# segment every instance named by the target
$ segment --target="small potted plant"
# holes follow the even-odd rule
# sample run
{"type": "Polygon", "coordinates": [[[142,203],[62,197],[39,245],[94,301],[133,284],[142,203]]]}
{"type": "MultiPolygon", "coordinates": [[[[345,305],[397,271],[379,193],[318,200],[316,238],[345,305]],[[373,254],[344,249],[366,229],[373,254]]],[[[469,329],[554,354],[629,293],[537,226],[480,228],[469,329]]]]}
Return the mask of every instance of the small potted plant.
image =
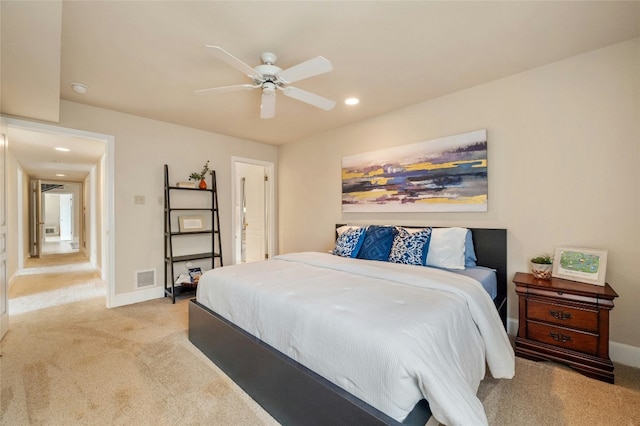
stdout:
{"type": "Polygon", "coordinates": [[[201,172],[200,173],[196,172],[191,173],[190,177],[189,175],[189,180],[200,181],[199,186],[200,189],[205,189],[207,188],[207,184],[205,178],[206,178],[206,174],[210,171],[209,166],[209,160],[207,160],[203,167],[201,172]]]}
{"type": "Polygon", "coordinates": [[[535,278],[548,280],[551,279],[552,273],[553,261],[553,257],[547,253],[543,253],[531,258],[531,271],[535,278]]]}

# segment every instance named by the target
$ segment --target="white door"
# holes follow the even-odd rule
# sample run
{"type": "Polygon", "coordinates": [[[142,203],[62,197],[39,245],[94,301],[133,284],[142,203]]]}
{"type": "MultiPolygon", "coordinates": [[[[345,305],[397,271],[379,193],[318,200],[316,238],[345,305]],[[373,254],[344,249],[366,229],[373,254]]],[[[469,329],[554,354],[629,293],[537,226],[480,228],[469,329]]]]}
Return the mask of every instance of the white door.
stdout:
{"type": "Polygon", "coordinates": [[[6,211],[6,167],[5,163],[6,153],[6,139],[4,134],[0,132],[0,339],[2,339],[8,330],[9,326],[8,305],[7,265],[7,234],[6,211]]]}
{"type": "Polygon", "coordinates": [[[73,201],[72,194],[60,194],[59,197],[60,202],[59,205],[59,212],[60,222],[59,226],[60,232],[60,241],[68,241],[72,239],[72,211],[73,213],[72,205],[73,201]]]}
{"type": "Polygon", "coordinates": [[[263,166],[253,165],[247,165],[245,176],[245,197],[244,228],[246,255],[246,262],[253,262],[263,260],[266,258],[265,232],[266,228],[265,200],[265,172],[263,166]]]}
{"type": "Polygon", "coordinates": [[[274,164],[260,161],[233,157],[232,162],[233,180],[235,188],[233,192],[233,230],[234,260],[236,264],[268,259],[273,251],[274,231],[274,184],[273,180],[274,164]]]}

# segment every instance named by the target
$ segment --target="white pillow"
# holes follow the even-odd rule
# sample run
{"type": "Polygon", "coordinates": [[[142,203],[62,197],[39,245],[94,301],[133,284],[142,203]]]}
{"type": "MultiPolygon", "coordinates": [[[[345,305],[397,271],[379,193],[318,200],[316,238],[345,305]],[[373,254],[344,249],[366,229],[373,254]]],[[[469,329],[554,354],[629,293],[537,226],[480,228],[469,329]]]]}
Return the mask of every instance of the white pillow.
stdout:
{"type": "Polygon", "coordinates": [[[352,225],[344,225],[337,228],[336,231],[339,237],[345,232],[352,229],[358,229],[363,227],[364,226],[352,225]]]}
{"type": "Polygon", "coordinates": [[[468,230],[467,228],[450,227],[452,228],[433,228],[427,255],[426,264],[428,266],[450,269],[465,269],[465,243],[468,230]]]}

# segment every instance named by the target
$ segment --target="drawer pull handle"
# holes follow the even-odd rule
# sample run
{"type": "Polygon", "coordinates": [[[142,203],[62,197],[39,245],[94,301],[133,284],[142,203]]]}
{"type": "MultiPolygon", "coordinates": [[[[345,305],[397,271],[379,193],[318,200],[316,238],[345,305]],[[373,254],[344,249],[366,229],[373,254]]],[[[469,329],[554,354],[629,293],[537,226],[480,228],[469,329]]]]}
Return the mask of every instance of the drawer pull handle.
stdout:
{"type": "Polygon", "coordinates": [[[549,335],[556,341],[563,343],[565,343],[572,340],[570,336],[565,335],[558,333],[550,332],[549,335]]]}
{"type": "Polygon", "coordinates": [[[566,313],[562,311],[558,311],[550,310],[549,313],[550,315],[559,320],[567,320],[572,318],[572,316],[570,313],[566,313]]]}

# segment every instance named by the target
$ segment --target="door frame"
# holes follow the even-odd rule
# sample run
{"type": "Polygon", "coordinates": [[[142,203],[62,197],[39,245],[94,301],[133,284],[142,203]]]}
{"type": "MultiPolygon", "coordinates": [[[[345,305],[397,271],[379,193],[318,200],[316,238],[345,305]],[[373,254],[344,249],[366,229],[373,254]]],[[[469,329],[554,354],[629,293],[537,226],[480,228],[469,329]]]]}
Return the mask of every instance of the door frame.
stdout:
{"type": "Polygon", "coordinates": [[[9,328],[8,289],[7,258],[7,238],[8,228],[7,223],[8,219],[7,194],[7,163],[6,159],[7,155],[6,121],[0,116],[0,341],[4,337],[9,328]]]}
{"type": "Polygon", "coordinates": [[[232,156],[231,161],[231,215],[232,221],[231,250],[232,260],[231,264],[236,264],[237,260],[238,242],[238,233],[241,232],[241,226],[239,212],[236,208],[236,204],[240,202],[238,198],[238,189],[237,185],[238,177],[238,171],[237,164],[246,164],[264,166],[268,179],[266,187],[269,194],[265,194],[265,199],[267,203],[267,215],[265,227],[267,230],[267,258],[271,258],[274,254],[275,240],[275,166],[273,162],[259,160],[232,156]]]}
{"type": "MultiPolygon", "coordinates": [[[[44,234],[43,229],[44,224],[43,220],[43,204],[41,188],[42,188],[42,181],[39,179],[30,179],[29,184],[29,210],[28,214],[29,220],[29,253],[31,257],[37,258],[41,257],[44,234]]],[[[24,216],[24,212],[20,210],[22,206],[18,204],[18,217],[24,216]]],[[[21,233],[22,229],[19,227],[17,240],[23,240],[21,233]]],[[[21,192],[19,187],[17,192],[21,192]]]]}
{"type": "MultiPolygon", "coordinates": [[[[104,195],[101,208],[103,218],[101,251],[102,255],[101,264],[101,277],[106,283],[107,288],[106,295],[106,305],[108,309],[115,298],[115,242],[113,236],[115,236],[114,191],[114,154],[115,136],[42,123],[7,117],[2,117],[7,127],[11,127],[51,134],[60,134],[98,140],[105,143],[105,154],[102,159],[103,167],[102,191],[104,195]]],[[[94,181],[89,191],[93,192],[97,189],[94,181]]],[[[22,205],[16,207],[22,210],[22,205]]],[[[91,229],[96,229],[94,224],[91,229]]],[[[92,171],[91,176],[95,175],[92,171]]]]}
{"type": "Polygon", "coordinates": [[[42,233],[42,241],[43,247],[46,242],[47,235],[46,231],[47,217],[52,213],[50,203],[52,197],[57,197],[60,201],[59,206],[59,216],[60,220],[59,227],[59,236],[62,241],[62,220],[64,217],[62,200],[68,195],[71,199],[71,208],[68,215],[71,234],[71,242],[77,241],[78,245],[77,249],[65,250],[65,252],[79,252],[87,254],[82,245],[81,237],[83,233],[83,226],[90,226],[96,222],[82,222],[82,207],[84,206],[85,186],[90,187],[86,179],[81,182],[42,180],[43,185],[49,183],[63,185],[65,189],[59,190],[54,190],[53,194],[48,191],[42,193],[41,201],[42,205],[43,218],[45,229],[42,233]]]}

